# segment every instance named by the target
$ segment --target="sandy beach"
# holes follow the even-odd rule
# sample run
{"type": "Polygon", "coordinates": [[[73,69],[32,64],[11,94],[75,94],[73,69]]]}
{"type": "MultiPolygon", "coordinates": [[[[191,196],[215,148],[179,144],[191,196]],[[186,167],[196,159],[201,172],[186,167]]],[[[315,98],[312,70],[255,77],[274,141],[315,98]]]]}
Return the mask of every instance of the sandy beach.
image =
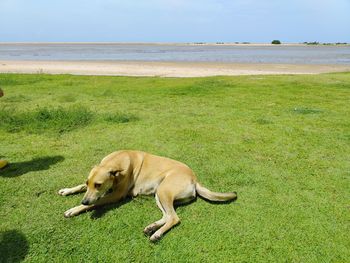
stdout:
{"type": "Polygon", "coordinates": [[[317,65],[283,64],[262,64],[224,63],[182,62],[155,62],[135,61],[131,62],[113,61],[18,61],[14,60],[8,61],[0,60],[0,73],[31,73],[63,74],[86,75],[104,75],[127,76],[148,76],[171,77],[197,77],[225,75],[229,76],[240,75],[255,75],[278,74],[315,74],[333,72],[341,72],[350,71],[350,65],[317,65]]]}

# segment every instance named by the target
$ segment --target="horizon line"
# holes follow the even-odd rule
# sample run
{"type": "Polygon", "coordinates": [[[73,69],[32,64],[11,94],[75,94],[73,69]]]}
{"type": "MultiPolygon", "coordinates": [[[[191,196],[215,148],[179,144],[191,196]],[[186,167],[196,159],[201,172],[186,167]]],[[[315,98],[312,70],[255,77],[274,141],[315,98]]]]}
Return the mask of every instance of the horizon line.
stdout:
{"type": "Polygon", "coordinates": [[[350,45],[350,43],[344,42],[322,42],[314,41],[310,42],[306,41],[300,42],[282,42],[279,44],[273,44],[270,42],[251,42],[247,41],[239,42],[238,41],[232,42],[223,42],[219,41],[215,42],[203,42],[199,41],[191,42],[134,42],[112,41],[0,41],[0,45],[3,44],[117,44],[128,45],[126,44],[133,45],[143,45],[141,44],[148,45],[272,45],[276,46],[281,45],[299,45],[316,44],[323,45],[321,44],[346,45],[350,45]]]}

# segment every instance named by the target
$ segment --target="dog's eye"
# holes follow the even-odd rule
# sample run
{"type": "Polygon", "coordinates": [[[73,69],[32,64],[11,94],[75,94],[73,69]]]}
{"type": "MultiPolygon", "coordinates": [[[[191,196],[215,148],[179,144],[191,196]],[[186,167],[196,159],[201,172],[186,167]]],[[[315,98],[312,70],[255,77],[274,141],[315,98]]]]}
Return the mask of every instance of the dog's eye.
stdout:
{"type": "Polygon", "coordinates": [[[88,185],[88,179],[86,182],[86,185],[88,185]]]}
{"type": "Polygon", "coordinates": [[[96,183],[94,184],[95,188],[98,188],[102,185],[100,183],[96,183]]]}

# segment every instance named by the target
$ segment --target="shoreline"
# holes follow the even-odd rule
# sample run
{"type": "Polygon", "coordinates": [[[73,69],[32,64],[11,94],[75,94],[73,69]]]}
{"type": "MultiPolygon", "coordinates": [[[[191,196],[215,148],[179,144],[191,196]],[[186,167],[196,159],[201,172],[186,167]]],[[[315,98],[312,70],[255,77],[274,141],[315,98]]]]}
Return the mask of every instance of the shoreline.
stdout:
{"type": "Polygon", "coordinates": [[[307,74],[315,74],[337,72],[350,72],[350,65],[325,65],[303,64],[286,64],[228,63],[204,62],[160,62],[138,61],[56,61],[14,60],[0,60],[0,73],[13,73],[36,74],[40,73],[49,74],[95,75],[124,76],[166,77],[197,77],[220,76],[255,75],[307,74]]]}

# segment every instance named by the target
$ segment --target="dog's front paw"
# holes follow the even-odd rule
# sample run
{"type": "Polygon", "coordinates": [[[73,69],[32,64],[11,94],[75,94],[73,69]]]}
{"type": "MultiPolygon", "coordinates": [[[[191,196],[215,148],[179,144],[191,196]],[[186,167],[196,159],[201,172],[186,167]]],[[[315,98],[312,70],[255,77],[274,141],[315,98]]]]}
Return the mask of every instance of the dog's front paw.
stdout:
{"type": "Polygon", "coordinates": [[[60,189],[58,192],[59,195],[65,196],[70,194],[70,189],[68,188],[62,188],[64,189],[60,189]]]}
{"type": "Polygon", "coordinates": [[[74,207],[64,212],[64,217],[68,218],[71,217],[78,215],[80,213],[80,209],[76,208],[78,207],[74,207]]]}

